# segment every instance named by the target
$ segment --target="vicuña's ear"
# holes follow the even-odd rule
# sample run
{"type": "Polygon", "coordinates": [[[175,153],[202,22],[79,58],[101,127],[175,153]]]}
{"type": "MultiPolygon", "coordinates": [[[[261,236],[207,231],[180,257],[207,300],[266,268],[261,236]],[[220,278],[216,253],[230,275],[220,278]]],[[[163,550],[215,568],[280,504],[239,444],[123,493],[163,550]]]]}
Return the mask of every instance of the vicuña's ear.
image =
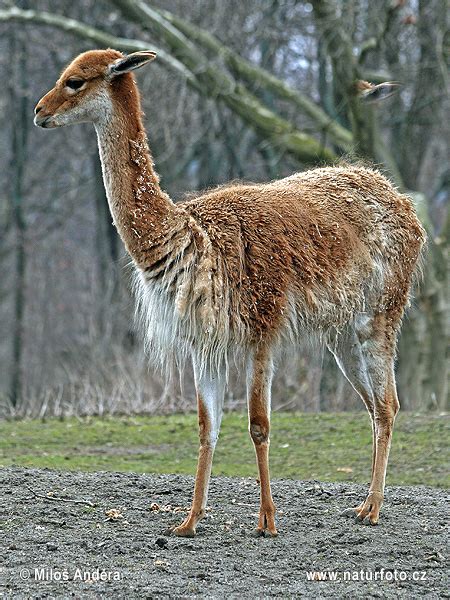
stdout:
{"type": "Polygon", "coordinates": [[[108,73],[112,78],[139,68],[152,61],[156,58],[156,53],[152,51],[140,51],[128,55],[117,60],[109,66],[108,73]]]}

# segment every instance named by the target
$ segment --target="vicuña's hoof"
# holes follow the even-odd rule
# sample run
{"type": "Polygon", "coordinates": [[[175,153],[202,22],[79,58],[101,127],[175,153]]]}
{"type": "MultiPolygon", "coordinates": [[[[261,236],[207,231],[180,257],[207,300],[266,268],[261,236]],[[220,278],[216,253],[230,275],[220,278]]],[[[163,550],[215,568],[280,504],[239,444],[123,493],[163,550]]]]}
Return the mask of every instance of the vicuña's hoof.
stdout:
{"type": "Polygon", "coordinates": [[[194,537],[196,533],[196,529],[192,522],[186,519],[180,525],[176,526],[175,525],[168,528],[163,534],[167,536],[174,535],[180,537],[194,537]]]}
{"type": "Polygon", "coordinates": [[[375,492],[369,492],[366,500],[356,507],[344,510],[341,514],[342,516],[351,517],[356,517],[357,521],[361,521],[366,525],[374,525],[378,524],[380,510],[383,502],[383,498],[382,494],[375,492]]]}
{"type": "Polygon", "coordinates": [[[253,533],[254,537],[264,537],[273,538],[278,536],[278,533],[276,529],[273,530],[256,528],[253,533]]]}
{"type": "Polygon", "coordinates": [[[172,534],[177,536],[180,537],[193,537],[197,534],[195,528],[190,527],[181,525],[177,527],[176,527],[172,530],[172,534]]]}
{"type": "Polygon", "coordinates": [[[278,533],[275,525],[274,510],[269,512],[260,512],[259,520],[258,525],[254,533],[255,537],[277,537],[278,533]]]}

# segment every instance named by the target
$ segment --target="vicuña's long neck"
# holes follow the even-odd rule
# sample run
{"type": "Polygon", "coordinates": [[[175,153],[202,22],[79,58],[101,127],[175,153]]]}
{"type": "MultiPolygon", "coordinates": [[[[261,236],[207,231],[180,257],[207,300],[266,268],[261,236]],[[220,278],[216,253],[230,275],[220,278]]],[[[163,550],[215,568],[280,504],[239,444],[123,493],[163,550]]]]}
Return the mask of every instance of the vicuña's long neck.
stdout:
{"type": "Polygon", "coordinates": [[[168,196],[160,189],[158,177],[154,170],[146,134],[142,124],[138,90],[132,76],[124,76],[118,84],[112,87],[112,103],[110,113],[100,122],[95,125],[97,133],[105,187],[112,216],[119,233],[128,251],[138,266],[145,268],[158,258],[158,248],[168,236],[172,236],[175,229],[182,227],[185,222],[180,213],[168,196]]]}

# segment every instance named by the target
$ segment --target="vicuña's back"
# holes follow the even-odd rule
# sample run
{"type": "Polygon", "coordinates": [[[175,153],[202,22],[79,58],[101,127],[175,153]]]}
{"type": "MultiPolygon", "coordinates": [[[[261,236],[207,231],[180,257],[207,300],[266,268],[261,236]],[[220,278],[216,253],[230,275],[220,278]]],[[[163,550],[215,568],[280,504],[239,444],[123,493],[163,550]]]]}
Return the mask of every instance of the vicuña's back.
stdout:
{"type": "MultiPolygon", "coordinates": [[[[187,270],[185,259],[170,262],[155,276],[149,271],[153,283],[177,282],[172,291],[174,302],[180,287],[184,290],[183,304],[196,310],[196,316],[186,309],[186,338],[193,336],[191,343],[211,344],[211,352],[217,351],[216,326],[221,325],[221,348],[224,353],[232,345],[252,345],[264,339],[272,342],[295,341],[306,332],[321,334],[333,328],[338,330],[362,313],[373,314],[387,311],[398,324],[406,303],[415,267],[424,239],[424,234],[409,197],[399,194],[388,180],[377,170],[348,165],[315,169],[266,184],[235,184],[220,187],[177,205],[191,216],[209,241],[193,252],[187,270]],[[205,269],[210,269],[213,276],[205,278],[205,269]],[[191,330],[194,322],[199,326],[197,331],[191,330]]],[[[156,319],[152,311],[147,330],[159,337],[155,321],[166,324],[167,319],[156,319]]],[[[181,327],[173,337],[174,348],[181,351],[180,339],[183,335],[181,327]]],[[[155,296],[154,302],[161,308],[161,296],[155,296]]]]}
{"type": "Polygon", "coordinates": [[[140,314],[150,350],[160,364],[167,364],[170,355],[192,358],[198,399],[200,450],[193,504],[187,519],[173,531],[178,535],[194,536],[198,520],[204,515],[213,453],[219,432],[227,375],[227,359],[231,353],[239,353],[246,363],[250,434],[255,445],[261,488],[261,503],[257,533],[276,536],[275,509],[271,494],[268,461],[270,418],[270,392],[276,352],[288,343],[294,343],[305,333],[321,334],[342,371],[363,400],[371,417],[373,434],[372,478],[367,498],[349,513],[376,525],[383,499],[385,476],[394,419],[399,407],[393,373],[396,337],[425,235],[408,197],[399,194],[379,171],[355,166],[323,168],[297,174],[280,181],[256,185],[232,184],[175,205],[161,188],[153,164],[141,118],[139,93],[131,71],[154,60],[155,53],[148,51],[125,56],[115,50],[87,51],[76,58],[64,71],[54,87],[36,106],[35,124],[47,129],[90,120],[96,128],[106,191],[113,219],[136,268],[140,314]]]}

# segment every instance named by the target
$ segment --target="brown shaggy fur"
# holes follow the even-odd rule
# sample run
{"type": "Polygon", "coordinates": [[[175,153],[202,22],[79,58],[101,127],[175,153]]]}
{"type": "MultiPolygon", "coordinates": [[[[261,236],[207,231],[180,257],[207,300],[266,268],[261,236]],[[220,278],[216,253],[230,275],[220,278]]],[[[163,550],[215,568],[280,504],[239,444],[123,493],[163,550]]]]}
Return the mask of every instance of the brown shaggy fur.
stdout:
{"type": "Polygon", "coordinates": [[[127,72],[155,58],[151,53],[137,53],[129,58],[114,50],[84,52],[66,68],[55,86],[37,105],[36,124],[49,128],[89,120],[96,126],[108,199],[116,226],[136,266],[141,313],[151,351],[159,364],[165,364],[171,351],[180,358],[193,356],[198,393],[201,445],[194,503],[190,517],[175,531],[179,535],[194,535],[197,520],[204,514],[212,456],[219,429],[228,355],[237,352],[247,361],[250,434],[254,441],[261,481],[261,506],[258,533],[276,534],[268,466],[270,391],[275,351],[309,334],[321,334],[345,374],[365,403],[372,419],[374,447],[371,487],[366,501],[354,509],[360,518],[376,524],[382,501],[385,475],[394,418],[398,408],[393,367],[396,338],[425,236],[409,197],[399,193],[377,169],[350,165],[319,168],[266,184],[229,184],[175,205],[159,186],[141,117],[139,94],[133,75],[127,72]],[[83,79],[83,85],[76,92],[67,85],[72,77],[83,79]]]}
{"type": "Polygon", "coordinates": [[[413,271],[423,242],[423,231],[409,198],[399,194],[379,172],[365,168],[349,166],[323,168],[297,174],[282,180],[260,185],[239,185],[217,189],[181,205],[205,231],[225,263],[225,271],[233,275],[233,280],[238,286],[235,296],[236,307],[231,314],[238,312],[255,341],[276,334],[286,317],[289,293],[307,308],[307,315],[316,327],[326,328],[332,325],[342,325],[359,310],[363,310],[361,288],[370,280],[380,263],[389,275],[382,290],[372,302],[374,311],[389,311],[397,321],[405,305],[413,271]],[[325,315],[320,301],[325,295],[332,306],[325,315]]]}

